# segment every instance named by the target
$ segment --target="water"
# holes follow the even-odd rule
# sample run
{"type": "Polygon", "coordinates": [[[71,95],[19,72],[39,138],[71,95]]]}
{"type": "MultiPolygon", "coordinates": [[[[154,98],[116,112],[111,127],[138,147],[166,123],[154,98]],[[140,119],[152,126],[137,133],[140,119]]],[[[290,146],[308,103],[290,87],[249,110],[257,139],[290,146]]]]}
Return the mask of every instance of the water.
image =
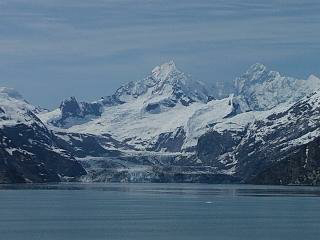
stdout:
{"type": "Polygon", "coordinates": [[[170,184],[78,184],[32,185],[0,185],[0,239],[11,240],[89,240],[112,239],[179,240],[196,240],[209,239],[226,240],[235,239],[239,240],[262,239],[269,240],[320,239],[320,188],[304,187],[290,187],[231,185],[170,184]]]}

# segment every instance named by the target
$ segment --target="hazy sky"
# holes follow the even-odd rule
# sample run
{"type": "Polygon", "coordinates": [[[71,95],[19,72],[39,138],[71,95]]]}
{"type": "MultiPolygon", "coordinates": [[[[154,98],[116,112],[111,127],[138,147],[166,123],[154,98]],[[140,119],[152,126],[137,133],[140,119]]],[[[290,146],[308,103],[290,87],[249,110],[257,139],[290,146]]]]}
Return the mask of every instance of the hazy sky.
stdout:
{"type": "Polygon", "coordinates": [[[242,73],[253,63],[261,62],[272,68],[288,75],[306,78],[310,73],[320,76],[320,0],[314,0],[196,0],[164,0],[160,1],[130,0],[0,0],[0,86],[14,87],[34,104],[52,108],[58,105],[63,98],[74,96],[81,100],[95,100],[102,96],[110,94],[123,83],[142,78],[151,71],[153,67],[163,62],[173,59],[181,70],[191,74],[196,79],[211,83],[218,81],[229,82],[242,73]]]}

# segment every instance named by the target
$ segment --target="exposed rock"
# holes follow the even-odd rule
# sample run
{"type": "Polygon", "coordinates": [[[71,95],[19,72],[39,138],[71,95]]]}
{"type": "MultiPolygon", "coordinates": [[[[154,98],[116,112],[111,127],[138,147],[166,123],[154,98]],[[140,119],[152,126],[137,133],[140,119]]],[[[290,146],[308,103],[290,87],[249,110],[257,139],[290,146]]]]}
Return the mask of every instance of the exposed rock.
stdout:
{"type": "Polygon", "coordinates": [[[162,150],[170,152],[181,152],[182,147],[185,139],[186,138],[186,134],[183,128],[184,127],[178,127],[175,132],[161,133],[154,143],[152,142],[148,148],[146,149],[149,151],[155,151],[157,152],[162,150]]]}
{"type": "Polygon", "coordinates": [[[53,139],[52,133],[41,127],[35,124],[28,126],[22,124],[18,124],[14,126],[0,128],[0,183],[33,182],[51,182],[70,181],[85,174],[86,173],[82,166],[71,156],[66,152],[58,148],[53,139]]]}
{"type": "Polygon", "coordinates": [[[246,181],[247,183],[260,184],[273,184],[275,185],[280,184],[287,185],[291,184],[298,185],[320,185],[320,138],[318,138],[307,144],[300,146],[293,150],[287,155],[282,159],[275,161],[269,166],[265,169],[259,173],[253,178],[246,181]]]}

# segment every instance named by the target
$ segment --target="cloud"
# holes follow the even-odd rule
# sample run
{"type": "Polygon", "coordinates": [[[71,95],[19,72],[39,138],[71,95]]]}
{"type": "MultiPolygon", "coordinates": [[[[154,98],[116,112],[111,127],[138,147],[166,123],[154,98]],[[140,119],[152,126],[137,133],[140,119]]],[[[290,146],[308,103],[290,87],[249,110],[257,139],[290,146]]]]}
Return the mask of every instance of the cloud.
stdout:
{"type": "MultiPolygon", "coordinates": [[[[230,82],[249,65],[256,61],[265,62],[275,67],[279,66],[292,75],[308,74],[312,71],[319,71],[313,66],[309,68],[305,63],[303,70],[289,65],[298,61],[311,62],[319,62],[320,51],[318,41],[320,34],[318,30],[320,26],[320,3],[316,0],[269,0],[258,1],[248,0],[212,1],[170,0],[155,1],[141,0],[98,0],[94,1],[78,0],[1,0],[0,6],[0,69],[4,79],[0,79],[0,84],[11,84],[23,90],[25,96],[31,96],[33,102],[41,103],[42,99],[29,85],[43,84],[50,88],[61,86],[60,92],[70,89],[82,79],[82,89],[77,90],[77,93],[91,99],[102,94],[102,85],[106,94],[110,93],[122,82],[139,78],[148,72],[153,66],[174,57],[182,69],[199,79],[209,82],[221,80],[230,82]],[[92,86],[92,80],[98,87],[92,86]]],[[[55,104],[61,96],[51,96],[45,104],[51,106],[55,104]]],[[[64,94],[73,94],[68,90],[64,94]]]]}

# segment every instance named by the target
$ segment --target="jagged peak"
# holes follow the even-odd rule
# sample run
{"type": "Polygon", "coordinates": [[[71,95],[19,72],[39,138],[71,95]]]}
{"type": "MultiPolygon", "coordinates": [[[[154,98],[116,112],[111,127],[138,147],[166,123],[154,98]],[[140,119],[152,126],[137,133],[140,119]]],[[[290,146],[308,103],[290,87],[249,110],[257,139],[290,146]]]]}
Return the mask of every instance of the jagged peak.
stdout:
{"type": "Polygon", "coordinates": [[[174,61],[172,59],[171,61],[164,63],[155,67],[152,71],[152,76],[157,79],[163,80],[167,78],[171,73],[177,71],[176,65],[174,61]]]}
{"type": "Polygon", "coordinates": [[[60,105],[60,109],[64,108],[67,104],[68,105],[72,104],[80,106],[79,105],[79,104],[76,98],[77,97],[72,96],[68,98],[67,98],[62,101],[60,105]]]}
{"type": "Polygon", "coordinates": [[[252,65],[251,65],[245,73],[240,77],[252,82],[257,81],[262,81],[266,80],[266,77],[274,78],[279,77],[281,76],[279,72],[278,71],[268,70],[267,66],[261,63],[256,63],[252,65]]]}
{"type": "Polygon", "coordinates": [[[257,63],[253,65],[241,76],[235,80],[235,92],[251,110],[263,110],[270,109],[282,103],[295,101],[315,90],[319,89],[320,85],[320,79],[312,74],[307,80],[299,79],[287,76],[282,76],[279,72],[267,70],[267,68],[262,64],[257,63]]]}
{"type": "Polygon", "coordinates": [[[78,102],[74,96],[72,96],[62,101],[59,108],[60,108],[62,115],[63,118],[71,116],[75,116],[80,114],[81,112],[81,108],[78,102]]]}
{"type": "Polygon", "coordinates": [[[21,100],[23,99],[22,95],[17,91],[15,89],[6,87],[0,87],[0,95],[2,95],[12,98],[16,99],[21,100]]]}
{"type": "Polygon", "coordinates": [[[256,63],[252,65],[248,68],[248,69],[246,73],[248,74],[253,73],[266,71],[267,69],[267,68],[264,64],[260,63],[256,63]]]}
{"type": "Polygon", "coordinates": [[[280,73],[275,71],[269,71],[265,65],[260,63],[256,63],[252,65],[251,65],[245,73],[239,77],[235,79],[234,84],[237,95],[238,94],[242,91],[244,87],[250,85],[258,83],[262,83],[266,81],[280,77],[281,77],[280,73]]]}
{"type": "Polygon", "coordinates": [[[116,100],[117,103],[122,103],[130,101],[139,97],[147,93],[149,99],[155,96],[159,97],[160,95],[165,96],[171,97],[172,95],[179,96],[178,98],[182,98],[183,96],[187,96],[194,101],[200,100],[201,101],[207,101],[209,96],[208,90],[203,83],[198,81],[194,81],[189,75],[185,74],[176,68],[176,63],[172,60],[162,64],[155,67],[148,76],[141,80],[135,81],[130,82],[120,87],[111,98],[109,96],[108,100],[116,100]],[[152,89],[149,93],[147,92],[152,89]]]}
{"type": "Polygon", "coordinates": [[[254,63],[256,64],[251,65],[248,69],[238,80],[242,79],[242,81],[246,81],[253,82],[259,81],[263,78],[268,74],[267,68],[264,64],[258,63],[254,63]]]}

